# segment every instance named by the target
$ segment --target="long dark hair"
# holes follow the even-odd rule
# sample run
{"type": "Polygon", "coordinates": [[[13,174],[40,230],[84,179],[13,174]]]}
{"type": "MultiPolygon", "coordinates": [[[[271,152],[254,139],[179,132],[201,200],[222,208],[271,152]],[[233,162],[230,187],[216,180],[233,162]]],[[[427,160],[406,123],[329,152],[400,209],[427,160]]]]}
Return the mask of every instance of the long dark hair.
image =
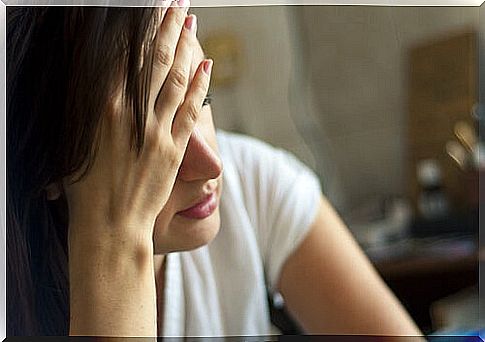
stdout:
{"type": "Polygon", "coordinates": [[[125,103],[132,108],[132,146],[139,151],[143,144],[148,82],[150,78],[153,54],[151,40],[155,33],[157,19],[156,8],[48,7],[7,7],[7,327],[7,335],[67,335],[69,331],[69,292],[67,239],[68,235],[68,215],[65,195],[54,201],[48,201],[45,189],[51,183],[59,182],[65,177],[79,172],[86,173],[96,154],[97,132],[107,102],[113,90],[113,80],[122,78],[125,103]]]}

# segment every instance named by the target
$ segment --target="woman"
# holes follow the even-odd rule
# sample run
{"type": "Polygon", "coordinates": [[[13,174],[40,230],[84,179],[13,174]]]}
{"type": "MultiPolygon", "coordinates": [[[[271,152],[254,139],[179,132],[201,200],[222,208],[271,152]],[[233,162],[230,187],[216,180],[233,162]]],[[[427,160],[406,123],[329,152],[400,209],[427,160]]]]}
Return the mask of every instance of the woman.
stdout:
{"type": "Polygon", "coordinates": [[[7,237],[8,335],[188,336],[267,335],[272,333],[265,291],[280,291],[291,311],[307,333],[420,335],[417,328],[375,272],[321,192],[315,175],[289,154],[252,139],[215,131],[207,97],[212,61],[205,59],[196,38],[197,18],[187,13],[188,4],[181,0],[167,8],[61,8],[8,8],[7,47],[8,86],[7,135],[7,237]]]}

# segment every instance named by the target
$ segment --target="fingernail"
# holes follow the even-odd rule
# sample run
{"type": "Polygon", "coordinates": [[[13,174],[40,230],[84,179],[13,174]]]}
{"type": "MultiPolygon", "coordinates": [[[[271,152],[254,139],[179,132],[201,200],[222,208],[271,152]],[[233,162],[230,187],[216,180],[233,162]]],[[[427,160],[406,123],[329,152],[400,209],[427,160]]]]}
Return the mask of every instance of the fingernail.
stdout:
{"type": "Polygon", "coordinates": [[[187,11],[190,5],[190,1],[188,0],[178,0],[177,3],[178,7],[184,7],[187,11]]]}
{"type": "Polygon", "coordinates": [[[190,15],[185,18],[185,22],[184,24],[185,28],[192,32],[195,32],[196,26],[196,16],[194,15],[190,15]]]}
{"type": "Polygon", "coordinates": [[[213,60],[210,59],[205,61],[203,67],[204,71],[208,76],[211,72],[213,64],[213,60]]]}

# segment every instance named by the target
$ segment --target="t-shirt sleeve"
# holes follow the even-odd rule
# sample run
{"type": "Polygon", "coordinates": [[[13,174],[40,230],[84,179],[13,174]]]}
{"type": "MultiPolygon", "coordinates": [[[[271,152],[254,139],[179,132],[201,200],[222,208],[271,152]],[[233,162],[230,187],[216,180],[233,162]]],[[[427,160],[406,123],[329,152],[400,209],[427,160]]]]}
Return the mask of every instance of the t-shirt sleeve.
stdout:
{"type": "Polygon", "coordinates": [[[269,186],[266,193],[261,193],[262,200],[261,213],[266,218],[261,220],[260,236],[264,250],[263,253],[268,289],[275,290],[283,265],[291,254],[295,251],[307,234],[316,217],[319,206],[321,193],[319,180],[313,172],[293,155],[283,150],[274,150],[270,161],[272,165],[261,172],[262,181],[268,182],[269,186]]]}
{"type": "Polygon", "coordinates": [[[319,205],[321,192],[320,183],[313,171],[301,162],[291,153],[250,137],[219,132],[221,147],[236,166],[246,209],[254,227],[258,245],[262,257],[267,286],[270,291],[276,289],[282,267],[289,256],[295,251],[306,235],[315,219],[319,205]]]}

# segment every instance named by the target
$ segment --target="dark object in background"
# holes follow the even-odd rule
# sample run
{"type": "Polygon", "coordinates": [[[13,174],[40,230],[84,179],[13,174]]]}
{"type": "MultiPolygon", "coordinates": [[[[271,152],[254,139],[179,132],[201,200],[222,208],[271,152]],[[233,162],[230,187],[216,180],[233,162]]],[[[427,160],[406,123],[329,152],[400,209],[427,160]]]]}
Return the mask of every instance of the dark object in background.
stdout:
{"type": "Polygon", "coordinates": [[[479,228],[479,222],[478,209],[474,209],[468,214],[451,214],[442,218],[433,220],[429,220],[421,218],[415,218],[412,223],[410,229],[410,236],[418,238],[422,238],[438,236],[447,234],[468,235],[474,235],[478,236],[479,228]]]}
{"type": "Polygon", "coordinates": [[[420,192],[417,201],[417,208],[421,217],[430,220],[441,219],[449,214],[449,202],[442,183],[442,174],[440,166],[437,160],[431,158],[419,161],[417,167],[418,180],[420,187],[420,192]]]}
{"type": "Polygon", "coordinates": [[[467,212],[472,206],[467,185],[467,173],[458,167],[446,152],[446,145],[449,140],[456,140],[454,128],[457,122],[463,122],[472,127],[477,127],[476,120],[471,114],[475,105],[478,101],[478,64],[477,33],[471,30],[464,31],[443,35],[410,48],[408,54],[408,95],[407,138],[408,182],[409,196],[414,208],[418,209],[417,202],[421,191],[417,177],[416,170],[417,165],[421,160],[430,158],[434,159],[439,163],[442,173],[442,183],[450,204],[450,212],[457,211],[467,212]]]}
{"type": "Polygon", "coordinates": [[[271,323],[275,325],[279,329],[283,335],[299,335],[303,334],[303,330],[296,322],[291,316],[289,312],[285,309],[284,303],[280,294],[272,294],[268,292],[267,296],[269,305],[271,323]]]}

